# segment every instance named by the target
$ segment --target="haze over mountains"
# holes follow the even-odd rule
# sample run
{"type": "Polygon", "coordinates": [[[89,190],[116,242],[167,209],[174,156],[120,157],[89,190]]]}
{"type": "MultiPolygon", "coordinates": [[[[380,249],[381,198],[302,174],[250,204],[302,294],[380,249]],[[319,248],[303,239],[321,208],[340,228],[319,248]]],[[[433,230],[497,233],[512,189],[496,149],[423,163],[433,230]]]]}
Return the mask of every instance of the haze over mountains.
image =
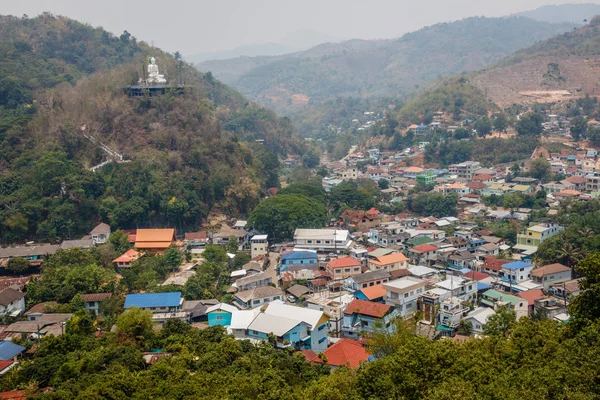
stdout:
{"type": "Polygon", "coordinates": [[[279,41],[264,43],[256,43],[243,45],[229,50],[213,52],[206,52],[193,54],[185,57],[186,61],[193,63],[199,63],[211,60],[222,60],[244,56],[250,57],[261,56],[275,56],[305,50],[325,42],[334,42],[339,39],[327,34],[308,29],[303,29],[288,34],[279,41]]]}
{"type": "Polygon", "coordinates": [[[589,20],[594,16],[600,14],[600,4],[590,3],[585,3],[581,4],[546,5],[533,10],[525,11],[511,15],[529,18],[540,21],[559,23],[568,22],[570,23],[581,24],[583,20],[589,20]]]}
{"type": "Polygon", "coordinates": [[[351,40],[335,44],[329,43],[320,45],[306,51],[276,57],[241,57],[229,60],[204,62],[196,66],[202,71],[210,71],[218,78],[231,85],[259,103],[286,112],[339,97],[378,97],[389,96],[400,98],[421,86],[445,76],[475,70],[499,60],[517,50],[573,28],[574,24],[557,24],[522,18],[494,18],[474,17],[450,23],[437,24],[403,36],[394,40],[351,40]]]}

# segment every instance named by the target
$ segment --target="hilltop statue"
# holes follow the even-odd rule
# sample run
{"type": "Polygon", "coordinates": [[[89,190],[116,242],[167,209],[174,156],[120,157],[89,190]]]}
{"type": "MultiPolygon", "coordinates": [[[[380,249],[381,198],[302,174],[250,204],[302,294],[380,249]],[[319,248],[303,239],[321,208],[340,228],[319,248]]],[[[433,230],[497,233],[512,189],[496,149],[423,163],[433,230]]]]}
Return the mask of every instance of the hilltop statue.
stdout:
{"type": "Polygon", "coordinates": [[[148,75],[147,82],[150,83],[157,83],[162,84],[167,83],[166,78],[165,80],[164,75],[160,74],[159,73],[159,69],[157,65],[156,66],[156,61],[154,57],[151,56],[149,59],[148,70],[148,75]]]}

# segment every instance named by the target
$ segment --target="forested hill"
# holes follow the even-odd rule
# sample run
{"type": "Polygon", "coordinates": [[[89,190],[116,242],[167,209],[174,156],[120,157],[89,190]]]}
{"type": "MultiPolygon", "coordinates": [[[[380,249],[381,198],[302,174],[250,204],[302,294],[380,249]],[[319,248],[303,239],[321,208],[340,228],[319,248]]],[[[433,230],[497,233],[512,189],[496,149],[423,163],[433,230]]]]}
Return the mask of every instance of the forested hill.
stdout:
{"type": "Polygon", "coordinates": [[[418,86],[438,79],[442,76],[476,70],[488,64],[495,62],[517,50],[573,28],[572,24],[555,24],[523,18],[490,18],[476,17],[450,23],[437,24],[403,36],[396,40],[372,41],[354,41],[322,45],[304,52],[275,57],[242,58],[198,64],[200,70],[208,70],[259,103],[287,111],[312,103],[318,103],[342,96],[366,97],[381,96],[400,96],[415,90],[418,86]]]}
{"type": "Polygon", "coordinates": [[[179,62],[172,56],[137,40],[126,32],[118,38],[100,28],[94,28],[66,18],[45,14],[35,18],[0,17],[0,242],[78,238],[101,219],[115,227],[132,228],[139,226],[175,226],[181,229],[195,229],[209,211],[216,208],[233,214],[246,214],[259,199],[265,188],[277,185],[278,154],[303,152],[303,144],[294,136],[290,122],[249,101],[208,74],[201,74],[189,65],[182,64],[184,81],[189,86],[184,95],[169,94],[150,98],[130,98],[119,88],[137,81],[149,55],[156,57],[160,70],[173,80],[179,62]],[[131,162],[108,165],[93,173],[88,168],[107,159],[100,143],[123,155],[131,162]],[[257,144],[255,139],[264,139],[264,145],[257,144]]]}

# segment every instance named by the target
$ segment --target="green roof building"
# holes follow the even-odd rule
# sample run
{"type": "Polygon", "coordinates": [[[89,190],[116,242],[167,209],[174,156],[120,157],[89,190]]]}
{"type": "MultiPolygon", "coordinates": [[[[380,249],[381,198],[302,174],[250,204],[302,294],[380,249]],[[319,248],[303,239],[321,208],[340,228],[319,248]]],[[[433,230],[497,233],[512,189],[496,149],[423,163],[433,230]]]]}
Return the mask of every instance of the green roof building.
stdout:
{"type": "Polygon", "coordinates": [[[437,175],[431,171],[424,171],[416,176],[416,179],[419,184],[423,185],[427,185],[434,184],[437,177],[437,175]]]}

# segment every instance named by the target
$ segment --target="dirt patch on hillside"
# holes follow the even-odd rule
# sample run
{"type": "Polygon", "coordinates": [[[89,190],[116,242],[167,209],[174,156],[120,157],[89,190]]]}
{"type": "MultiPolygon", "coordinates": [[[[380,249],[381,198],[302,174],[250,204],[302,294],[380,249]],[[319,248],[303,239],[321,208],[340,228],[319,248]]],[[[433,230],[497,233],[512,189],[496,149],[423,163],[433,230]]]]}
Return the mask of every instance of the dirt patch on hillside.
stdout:
{"type": "Polygon", "coordinates": [[[484,72],[472,78],[471,82],[486,94],[492,101],[501,106],[528,103],[546,103],[563,101],[584,96],[586,92],[594,97],[600,95],[600,58],[591,59],[580,57],[540,57],[531,60],[527,60],[514,65],[494,68],[484,72]],[[552,65],[556,65],[557,69],[553,69],[552,65]]]}

